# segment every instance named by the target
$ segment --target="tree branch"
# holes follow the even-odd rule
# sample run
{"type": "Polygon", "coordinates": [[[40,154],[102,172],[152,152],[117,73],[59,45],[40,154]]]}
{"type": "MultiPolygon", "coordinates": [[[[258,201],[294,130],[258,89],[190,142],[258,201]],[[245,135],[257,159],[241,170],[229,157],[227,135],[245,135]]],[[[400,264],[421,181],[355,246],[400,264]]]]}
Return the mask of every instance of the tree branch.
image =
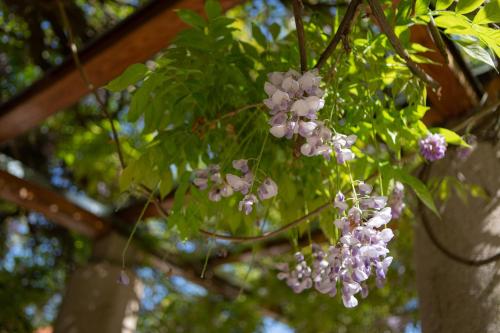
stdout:
{"type": "Polygon", "coordinates": [[[305,43],[305,35],[303,23],[302,19],[303,5],[301,0],[293,0],[293,10],[298,40],[298,44],[300,53],[300,60],[301,72],[304,73],[307,69],[307,57],[305,43]]]}
{"type": "Polygon", "coordinates": [[[107,109],[106,103],[102,99],[98,93],[96,88],[91,82],[79,58],[78,51],[69,21],[63,4],[61,0],[57,0],[58,5],[60,12],[63,24],[67,34],[70,45],[69,45],[73,59],[81,77],[89,90],[94,96],[101,109],[105,116],[109,121],[111,128],[113,140],[115,144],[119,159],[122,168],[123,170],[126,166],[121,147],[118,134],[112,117],[107,109]]]}
{"type": "Polygon", "coordinates": [[[435,23],[434,19],[433,18],[431,14],[429,17],[430,20],[427,27],[436,46],[443,57],[445,61],[446,64],[449,64],[449,61],[447,49],[443,39],[439,30],[435,23]]]}
{"type": "Polygon", "coordinates": [[[437,90],[440,86],[439,83],[436,81],[424,71],[412,60],[407,52],[402,45],[400,41],[397,37],[394,31],[387,21],[382,6],[378,0],[368,0],[372,13],[378,22],[379,25],[384,34],[387,36],[390,42],[399,56],[402,57],[413,74],[418,77],[422,80],[432,88],[437,90]]]}
{"type": "Polygon", "coordinates": [[[349,5],[345,14],[334,36],[327,47],[320,56],[319,60],[315,66],[318,70],[322,68],[328,59],[332,54],[335,50],[338,44],[341,40],[347,36],[356,17],[357,10],[361,3],[361,0],[352,0],[349,5]]]}

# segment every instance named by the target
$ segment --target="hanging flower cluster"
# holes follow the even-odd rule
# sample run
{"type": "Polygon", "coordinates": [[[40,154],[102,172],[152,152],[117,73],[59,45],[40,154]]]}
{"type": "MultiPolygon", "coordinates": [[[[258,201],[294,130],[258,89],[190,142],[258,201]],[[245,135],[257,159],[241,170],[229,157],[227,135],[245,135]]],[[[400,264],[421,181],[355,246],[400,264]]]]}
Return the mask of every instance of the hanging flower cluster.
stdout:
{"type": "Polygon", "coordinates": [[[325,252],[320,245],[313,245],[312,262],[309,266],[303,254],[299,252],[294,256],[297,262],[295,267],[291,268],[286,264],[281,264],[277,267],[282,271],[278,275],[279,279],[286,280],[287,285],[291,287],[294,292],[299,293],[314,286],[317,291],[334,297],[337,293],[337,285],[340,286],[344,305],[349,308],[357,306],[358,301],[355,295],[359,293],[364,299],[368,294],[367,280],[374,272],[377,286],[382,287],[385,281],[387,270],[393,258],[387,255],[389,251],[387,245],[394,235],[390,228],[379,229],[391,220],[391,208],[386,206],[387,198],[380,196],[369,196],[372,190],[371,185],[360,183],[358,187],[360,197],[355,201],[356,205],[350,208],[346,201],[345,197],[341,192],[336,196],[335,205],[343,216],[335,221],[335,225],[341,230],[341,236],[337,245],[331,246],[325,252]]]}
{"type": "Polygon", "coordinates": [[[394,219],[399,219],[402,214],[402,212],[406,205],[405,206],[404,199],[404,185],[396,180],[394,187],[389,199],[389,205],[391,208],[391,212],[393,220],[394,219]]]}
{"type": "Polygon", "coordinates": [[[432,162],[441,159],[445,157],[447,147],[445,138],[439,134],[430,134],[424,138],[419,141],[420,152],[423,157],[428,161],[432,162]]]}
{"type": "Polygon", "coordinates": [[[294,70],[290,70],[286,72],[273,72],[268,75],[269,81],[265,83],[264,89],[269,98],[264,100],[264,104],[268,107],[271,118],[268,122],[271,126],[270,133],[277,138],[285,137],[290,140],[296,133],[307,140],[302,146],[300,150],[303,155],[308,156],[322,155],[329,160],[333,151],[335,151],[338,164],[354,159],[355,155],[350,149],[356,140],[356,135],[333,134],[331,130],[325,126],[323,122],[318,120],[318,113],[325,103],[323,98],[324,93],[319,87],[321,80],[316,69],[301,74],[294,70]]]}
{"type": "Polygon", "coordinates": [[[259,199],[264,200],[269,199],[277,195],[278,191],[278,186],[270,177],[263,180],[257,191],[257,196],[250,192],[255,179],[248,165],[248,160],[241,159],[232,161],[233,168],[241,172],[241,176],[228,173],[223,177],[220,171],[220,165],[209,165],[208,168],[196,170],[193,182],[200,190],[204,190],[211,186],[208,195],[210,201],[219,201],[224,197],[231,197],[236,191],[244,195],[243,199],[239,202],[239,210],[244,212],[246,215],[250,214],[253,210],[254,205],[258,203],[259,199]]]}

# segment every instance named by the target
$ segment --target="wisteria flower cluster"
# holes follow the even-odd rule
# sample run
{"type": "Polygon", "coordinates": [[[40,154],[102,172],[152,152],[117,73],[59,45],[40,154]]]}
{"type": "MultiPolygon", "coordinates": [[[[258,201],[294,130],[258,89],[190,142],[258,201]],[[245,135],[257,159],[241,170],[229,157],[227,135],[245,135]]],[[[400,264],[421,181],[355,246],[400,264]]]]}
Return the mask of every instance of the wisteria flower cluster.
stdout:
{"type": "Polygon", "coordinates": [[[445,138],[439,134],[429,134],[424,138],[419,141],[420,152],[423,157],[428,161],[432,162],[444,158],[446,151],[447,147],[445,138]]]}
{"type": "Polygon", "coordinates": [[[264,89],[268,96],[263,103],[268,107],[271,118],[268,122],[271,126],[270,133],[277,138],[285,137],[290,140],[296,133],[307,141],[301,146],[300,152],[306,156],[313,156],[322,155],[329,160],[333,151],[335,151],[338,164],[354,159],[355,155],[350,149],[356,140],[356,135],[351,135],[335,134],[318,119],[318,111],[324,107],[325,102],[323,98],[324,93],[319,87],[321,80],[317,70],[307,71],[303,75],[294,70],[286,72],[273,72],[268,75],[269,81],[265,83],[264,89]]]}
{"type": "Polygon", "coordinates": [[[329,247],[325,252],[320,245],[313,244],[312,261],[310,266],[301,252],[295,254],[296,266],[291,268],[286,264],[280,264],[278,278],[285,281],[294,292],[299,293],[313,287],[319,292],[334,297],[337,293],[337,286],[341,287],[342,300],[346,307],[351,308],[358,305],[358,299],[354,296],[359,293],[363,299],[368,295],[367,279],[374,273],[377,286],[382,287],[385,281],[388,268],[392,261],[387,245],[394,235],[390,228],[385,227],[392,217],[390,207],[386,207],[387,198],[380,196],[369,196],[372,190],[371,186],[361,182],[358,187],[359,191],[359,198],[354,200],[356,204],[350,208],[343,194],[339,193],[335,200],[335,207],[344,215],[335,221],[335,225],[341,230],[341,236],[337,245],[329,247]]]}
{"type": "Polygon", "coordinates": [[[389,199],[389,205],[391,208],[391,212],[393,220],[394,219],[398,219],[401,217],[403,210],[406,206],[404,202],[404,185],[396,180],[394,187],[389,199]]]}
{"type": "Polygon", "coordinates": [[[267,200],[277,195],[278,191],[278,186],[272,179],[268,177],[262,181],[257,190],[257,195],[250,193],[255,180],[254,176],[249,167],[248,160],[242,159],[232,161],[233,168],[239,171],[242,175],[240,176],[228,173],[223,177],[221,173],[219,165],[209,165],[208,168],[196,170],[193,182],[200,190],[204,190],[211,186],[208,194],[209,200],[216,202],[221,200],[224,197],[229,197],[238,192],[244,195],[243,199],[239,202],[239,210],[244,212],[247,215],[253,211],[253,207],[261,200],[267,200]]]}

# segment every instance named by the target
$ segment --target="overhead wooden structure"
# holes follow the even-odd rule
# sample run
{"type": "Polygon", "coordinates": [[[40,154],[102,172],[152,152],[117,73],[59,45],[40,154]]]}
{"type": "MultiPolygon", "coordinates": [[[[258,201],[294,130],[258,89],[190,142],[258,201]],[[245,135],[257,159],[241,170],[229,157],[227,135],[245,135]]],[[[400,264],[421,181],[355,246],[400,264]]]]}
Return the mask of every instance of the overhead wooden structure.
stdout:
{"type": "MultiPolygon", "coordinates": [[[[80,51],[79,55],[90,80],[95,86],[100,87],[119,75],[131,64],[146,61],[167,46],[186,25],[177,17],[175,10],[179,8],[188,8],[202,14],[204,0],[154,0],[80,51]]],[[[39,125],[49,116],[76,103],[89,92],[72,60],[68,59],[61,65],[51,71],[19,95],[0,106],[0,143],[14,138],[39,125]]],[[[439,54],[430,36],[424,27],[414,27],[412,31],[412,40],[436,51],[425,55],[442,65],[422,64],[423,69],[433,76],[443,87],[440,94],[429,93],[429,97],[432,103],[432,108],[427,120],[431,122],[438,122],[469,110],[477,102],[478,92],[473,83],[466,67],[456,54],[450,53],[451,61],[449,66],[445,64],[443,56],[439,54]]],[[[242,0],[220,0],[224,9],[230,8],[242,2],[242,0]]]]}
{"type": "MultiPolygon", "coordinates": [[[[179,32],[187,27],[178,17],[174,10],[181,8],[191,9],[201,14],[203,12],[204,0],[154,0],[87,46],[78,53],[91,82],[98,87],[102,86],[120,74],[131,64],[146,61],[167,46],[179,32]]],[[[37,126],[52,114],[73,105],[89,92],[72,60],[68,59],[61,65],[55,68],[19,95],[0,106],[0,143],[16,137],[37,126]]],[[[220,0],[224,9],[230,8],[241,2],[241,0],[220,0]]]]}

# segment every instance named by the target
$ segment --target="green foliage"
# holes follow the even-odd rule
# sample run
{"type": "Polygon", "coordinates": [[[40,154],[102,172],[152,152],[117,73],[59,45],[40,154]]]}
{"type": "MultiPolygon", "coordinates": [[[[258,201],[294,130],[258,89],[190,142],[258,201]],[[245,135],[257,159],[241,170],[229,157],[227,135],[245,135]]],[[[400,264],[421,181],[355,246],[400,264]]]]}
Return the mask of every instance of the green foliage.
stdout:
{"type": "Polygon", "coordinates": [[[144,78],[148,70],[146,66],[142,64],[134,64],[127,68],[120,76],[116,78],[106,85],[107,89],[113,92],[118,92],[126,88],[131,85],[135,84],[138,81],[144,78]]]}

